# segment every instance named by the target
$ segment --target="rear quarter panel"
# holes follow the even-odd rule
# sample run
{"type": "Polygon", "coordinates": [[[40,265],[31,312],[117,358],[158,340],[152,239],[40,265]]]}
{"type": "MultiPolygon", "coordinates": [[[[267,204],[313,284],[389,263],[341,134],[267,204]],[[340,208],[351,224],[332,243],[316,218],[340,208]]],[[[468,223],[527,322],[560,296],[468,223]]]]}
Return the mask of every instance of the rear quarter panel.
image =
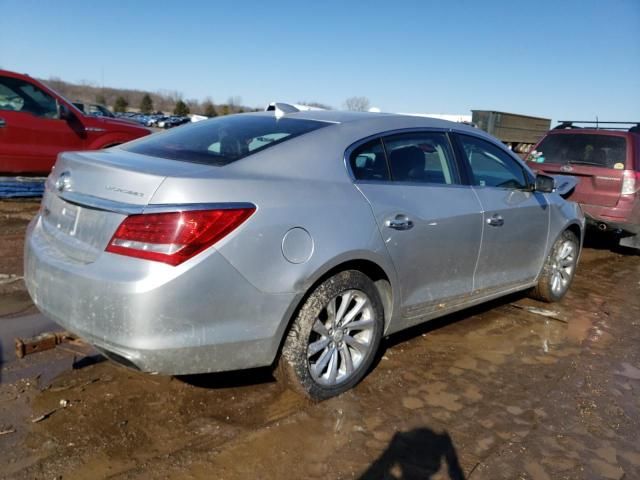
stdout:
{"type": "Polygon", "coordinates": [[[237,230],[217,244],[215,248],[246,278],[259,290],[269,293],[302,293],[324,272],[344,261],[364,259],[376,262],[386,271],[392,271],[385,247],[367,202],[353,185],[346,182],[304,181],[287,178],[254,178],[198,179],[167,179],[153,197],[153,203],[205,203],[250,202],[257,206],[256,213],[237,230]],[[287,232],[296,226],[308,232],[312,242],[308,260],[295,264],[283,256],[283,240],[287,232]]]}
{"type": "Polygon", "coordinates": [[[342,129],[327,127],[284,143],[223,167],[212,167],[208,173],[190,178],[167,178],[154,195],[151,203],[188,203],[249,202],[255,204],[257,209],[253,216],[236,231],[215,246],[233,266],[257,288],[263,292],[276,293],[305,292],[322,274],[341,262],[362,259],[374,261],[385,271],[393,284],[395,274],[385,246],[368,203],[354,185],[347,172],[343,160],[344,151],[350,140],[343,139],[342,129]],[[285,234],[295,226],[307,230],[313,241],[312,254],[308,260],[301,263],[292,263],[283,256],[282,245],[285,234]]]}

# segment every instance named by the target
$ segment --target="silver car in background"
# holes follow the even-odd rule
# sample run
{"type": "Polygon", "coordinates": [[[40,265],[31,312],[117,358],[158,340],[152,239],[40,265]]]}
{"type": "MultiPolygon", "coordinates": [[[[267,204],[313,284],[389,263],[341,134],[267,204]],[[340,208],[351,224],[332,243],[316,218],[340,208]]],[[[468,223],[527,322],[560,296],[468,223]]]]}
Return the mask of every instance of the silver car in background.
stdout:
{"type": "Polygon", "coordinates": [[[138,370],[168,374],[189,374],[274,365],[276,375],[298,391],[314,399],[328,398],[352,387],[363,378],[373,361],[382,336],[512,292],[530,289],[535,297],[552,302],[563,298],[574,276],[583,237],[584,219],[578,206],[561,198],[552,177],[534,176],[525,164],[491,136],[468,126],[433,119],[376,113],[309,111],[288,113],[266,112],[227,116],[190,125],[103,151],[61,154],[47,184],[40,212],[30,225],[26,240],[25,270],[28,289],[38,309],[67,329],[80,335],[113,360],[138,370]]]}

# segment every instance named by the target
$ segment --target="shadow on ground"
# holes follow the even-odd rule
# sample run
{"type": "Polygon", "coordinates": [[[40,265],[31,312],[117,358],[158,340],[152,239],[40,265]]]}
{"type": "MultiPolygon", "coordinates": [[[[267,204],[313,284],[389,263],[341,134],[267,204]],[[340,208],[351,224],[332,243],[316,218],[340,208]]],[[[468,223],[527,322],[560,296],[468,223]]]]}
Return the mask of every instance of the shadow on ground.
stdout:
{"type": "Polygon", "coordinates": [[[106,357],[101,354],[95,354],[91,355],[83,356],[76,360],[74,356],[72,367],[75,370],[81,369],[92,365],[104,362],[108,360],[106,357]]]}
{"type": "Polygon", "coordinates": [[[619,254],[632,256],[635,255],[640,255],[640,249],[631,248],[619,245],[620,236],[614,232],[602,232],[590,227],[586,232],[583,247],[592,249],[608,251],[619,254]]]}
{"type": "Polygon", "coordinates": [[[439,434],[427,428],[419,428],[406,432],[399,432],[395,434],[386,450],[375,460],[360,478],[360,480],[373,480],[390,478],[408,480],[415,479],[430,480],[445,464],[450,480],[464,480],[465,476],[461,467],[456,450],[448,433],[439,434]]]}
{"type": "Polygon", "coordinates": [[[270,367],[215,373],[187,375],[177,376],[176,378],[185,383],[197,387],[211,389],[218,389],[233,388],[270,383],[275,381],[270,367]]]}

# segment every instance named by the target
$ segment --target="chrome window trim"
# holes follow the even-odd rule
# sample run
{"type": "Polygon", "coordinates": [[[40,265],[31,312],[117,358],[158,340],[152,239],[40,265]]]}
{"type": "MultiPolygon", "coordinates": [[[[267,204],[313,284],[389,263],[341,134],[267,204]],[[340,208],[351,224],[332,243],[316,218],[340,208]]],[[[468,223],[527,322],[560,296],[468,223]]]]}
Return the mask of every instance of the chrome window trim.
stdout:
{"type": "MultiPolygon", "coordinates": [[[[458,131],[452,128],[422,127],[412,127],[385,131],[365,137],[351,144],[345,151],[343,158],[343,162],[349,176],[354,184],[372,184],[430,186],[442,186],[446,187],[459,186],[469,186],[465,184],[460,171],[457,158],[449,137],[448,133],[458,133],[458,131]],[[452,159],[454,163],[455,172],[458,178],[459,183],[449,184],[422,182],[403,182],[390,180],[361,180],[356,178],[351,167],[350,161],[350,157],[354,150],[366,143],[376,139],[380,139],[387,155],[384,140],[385,137],[410,133],[444,133],[447,137],[447,141],[451,150],[452,159]]],[[[390,168],[387,157],[387,168],[390,168]]]]}
{"type": "Polygon", "coordinates": [[[461,183],[449,184],[438,183],[418,182],[396,181],[367,180],[355,180],[353,184],[360,185],[366,185],[368,184],[373,185],[398,186],[412,186],[416,187],[423,186],[427,186],[437,188],[463,188],[468,189],[474,187],[471,185],[461,183]]]}
{"type": "Polygon", "coordinates": [[[223,209],[258,208],[254,204],[246,202],[204,203],[168,204],[159,204],[137,205],[105,199],[86,194],[74,192],[64,192],[60,194],[56,193],[59,197],[68,202],[81,207],[127,215],[155,213],[165,213],[189,211],[223,209]]]}

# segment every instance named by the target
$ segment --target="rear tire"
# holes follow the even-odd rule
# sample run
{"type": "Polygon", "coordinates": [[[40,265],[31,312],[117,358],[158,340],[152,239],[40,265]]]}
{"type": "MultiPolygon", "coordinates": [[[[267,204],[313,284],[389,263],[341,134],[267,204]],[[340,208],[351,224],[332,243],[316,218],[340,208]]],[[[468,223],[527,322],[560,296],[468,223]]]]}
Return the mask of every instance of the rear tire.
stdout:
{"type": "Polygon", "coordinates": [[[575,234],[569,230],[565,230],[562,234],[555,242],[545,262],[536,287],[530,292],[530,296],[536,299],[550,303],[560,301],[564,296],[568,290],[574,278],[579,252],[579,243],[575,234]]]}
{"type": "Polygon", "coordinates": [[[292,324],[285,340],[275,373],[276,377],[293,390],[313,400],[323,400],[340,394],[352,388],[366,375],[378,350],[384,325],[384,310],[377,290],[370,278],[357,270],[348,270],[331,277],[316,287],[303,304],[292,324]]]}

